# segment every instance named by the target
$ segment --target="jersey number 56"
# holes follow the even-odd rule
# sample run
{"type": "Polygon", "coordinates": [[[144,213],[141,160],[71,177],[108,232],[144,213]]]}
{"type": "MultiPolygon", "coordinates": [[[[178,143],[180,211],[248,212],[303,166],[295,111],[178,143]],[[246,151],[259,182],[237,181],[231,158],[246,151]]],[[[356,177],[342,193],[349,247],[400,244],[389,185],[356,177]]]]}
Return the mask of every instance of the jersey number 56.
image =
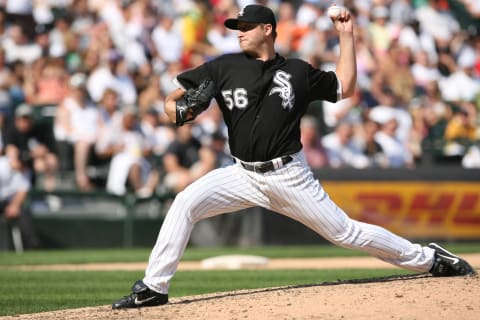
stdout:
{"type": "Polygon", "coordinates": [[[243,88],[235,88],[237,89],[222,90],[221,92],[224,100],[228,109],[232,110],[235,107],[241,109],[243,109],[247,107],[248,103],[247,90],[243,88]]]}

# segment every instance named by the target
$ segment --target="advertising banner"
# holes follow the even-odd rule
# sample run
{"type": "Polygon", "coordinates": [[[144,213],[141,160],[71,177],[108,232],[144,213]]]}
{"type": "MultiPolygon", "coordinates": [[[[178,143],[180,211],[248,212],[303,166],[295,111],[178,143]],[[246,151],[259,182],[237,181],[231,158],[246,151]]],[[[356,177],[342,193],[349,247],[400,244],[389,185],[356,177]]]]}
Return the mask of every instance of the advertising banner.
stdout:
{"type": "Polygon", "coordinates": [[[403,182],[395,181],[386,182],[382,181],[323,181],[322,185],[333,200],[353,219],[382,226],[402,236],[414,238],[480,239],[480,182],[445,182],[423,181],[407,181],[403,182]]]}

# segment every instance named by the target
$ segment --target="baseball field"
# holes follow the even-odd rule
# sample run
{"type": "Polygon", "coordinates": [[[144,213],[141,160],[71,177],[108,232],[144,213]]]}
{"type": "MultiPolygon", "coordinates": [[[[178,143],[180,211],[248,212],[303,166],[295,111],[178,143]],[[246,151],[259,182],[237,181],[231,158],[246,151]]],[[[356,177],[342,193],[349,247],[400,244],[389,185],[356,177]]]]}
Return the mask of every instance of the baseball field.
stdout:
{"type": "MultiPolygon", "coordinates": [[[[33,251],[18,255],[14,253],[0,253],[0,319],[277,319],[477,319],[480,312],[480,277],[433,278],[427,275],[420,275],[396,268],[373,258],[351,251],[332,246],[297,246],[250,248],[210,248],[206,249],[188,248],[172,283],[169,305],[164,306],[132,310],[111,311],[111,302],[128,293],[130,285],[137,279],[141,278],[148,258],[149,249],[82,250],[58,251],[33,251]],[[224,264],[205,266],[206,258],[225,256],[224,264]],[[262,257],[263,263],[255,263],[248,259],[262,257]],[[233,264],[225,262],[238,261],[233,264]]],[[[480,243],[459,244],[445,243],[446,247],[468,260],[475,268],[480,269],[480,243]]]]}

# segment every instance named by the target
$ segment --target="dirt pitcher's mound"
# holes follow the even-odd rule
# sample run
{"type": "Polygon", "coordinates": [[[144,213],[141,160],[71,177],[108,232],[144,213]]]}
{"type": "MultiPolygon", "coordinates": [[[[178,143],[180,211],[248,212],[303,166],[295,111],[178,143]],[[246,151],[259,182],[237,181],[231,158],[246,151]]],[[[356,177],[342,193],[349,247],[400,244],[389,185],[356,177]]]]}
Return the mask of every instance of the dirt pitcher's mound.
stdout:
{"type": "Polygon", "coordinates": [[[150,308],[114,311],[108,306],[75,309],[3,318],[1,319],[33,319],[37,320],[56,319],[129,319],[222,320],[245,319],[261,320],[268,319],[276,320],[285,319],[356,319],[367,319],[371,320],[398,319],[436,320],[447,319],[478,320],[480,312],[480,277],[433,278],[426,276],[400,276],[378,279],[337,282],[312,285],[238,291],[172,299],[168,305],[150,308]]]}

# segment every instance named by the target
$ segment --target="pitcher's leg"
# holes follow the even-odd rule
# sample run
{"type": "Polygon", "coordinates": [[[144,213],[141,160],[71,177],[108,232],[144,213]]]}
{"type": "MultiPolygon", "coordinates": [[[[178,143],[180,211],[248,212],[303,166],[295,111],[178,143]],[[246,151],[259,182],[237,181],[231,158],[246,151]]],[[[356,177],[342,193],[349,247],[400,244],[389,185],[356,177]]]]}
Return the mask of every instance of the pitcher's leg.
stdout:
{"type": "Polygon", "coordinates": [[[325,194],[325,197],[319,201],[303,196],[303,203],[299,203],[301,208],[295,208],[282,212],[285,214],[301,222],[334,244],[347,248],[359,250],[366,252],[382,260],[407,269],[419,272],[428,272],[432,266],[434,253],[432,249],[415,244],[381,227],[356,221],[350,218],[325,194]]]}
{"type": "Polygon", "coordinates": [[[353,220],[329,198],[328,193],[321,199],[309,199],[304,208],[306,217],[302,217],[306,225],[311,228],[334,244],[347,248],[355,249],[363,251],[382,260],[407,269],[419,272],[427,272],[431,269],[433,262],[434,250],[413,243],[381,227],[353,220]]]}
{"type": "Polygon", "coordinates": [[[413,243],[381,227],[356,221],[348,217],[346,213],[332,201],[301,158],[298,162],[293,162],[288,168],[284,174],[273,177],[270,181],[272,205],[271,209],[294,219],[304,224],[334,244],[348,248],[362,250],[380,259],[402,267],[419,272],[427,272],[432,268],[434,257],[434,250],[413,243]]]}
{"type": "Polygon", "coordinates": [[[419,272],[428,272],[431,268],[433,264],[434,252],[431,248],[423,247],[393,233],[382,227],[353,220],[344,215],[345,219],[342,223],[344,227],[344,231],[336,231],[326,235],[332,243],[348,248],[356,249],[364,251],[382,260],[407,269],[419,272]]]}
{"type": "Polygon", "coordinates": [[[156,243],[151,253],[145,276],[143,280],[148,287],[159,293],[167,293],[170,280],[174,275],[189,239],[195,223],[202,219],[228,212],[239,210],[260,204],[264,200],[246,179],[240,174],[237,166],[231,166],[226,168],[217,169],[209,173],[193,183],[177,195],[163,223],[156,243]]]}
{"type": "Polygon", "coordinates": [[[184,251],[190,237],[191,232],[194,225],[190,217],[190,212],[183,209],[185,204],[183,194],[188,198],[189,193],[179,193],[170,208],[163,222],[155,245],[150,255],[148,264],[143,281],[149,287],[159,293],[168,293],[169,282],[175,273],[180,259],[184,251]]]}

